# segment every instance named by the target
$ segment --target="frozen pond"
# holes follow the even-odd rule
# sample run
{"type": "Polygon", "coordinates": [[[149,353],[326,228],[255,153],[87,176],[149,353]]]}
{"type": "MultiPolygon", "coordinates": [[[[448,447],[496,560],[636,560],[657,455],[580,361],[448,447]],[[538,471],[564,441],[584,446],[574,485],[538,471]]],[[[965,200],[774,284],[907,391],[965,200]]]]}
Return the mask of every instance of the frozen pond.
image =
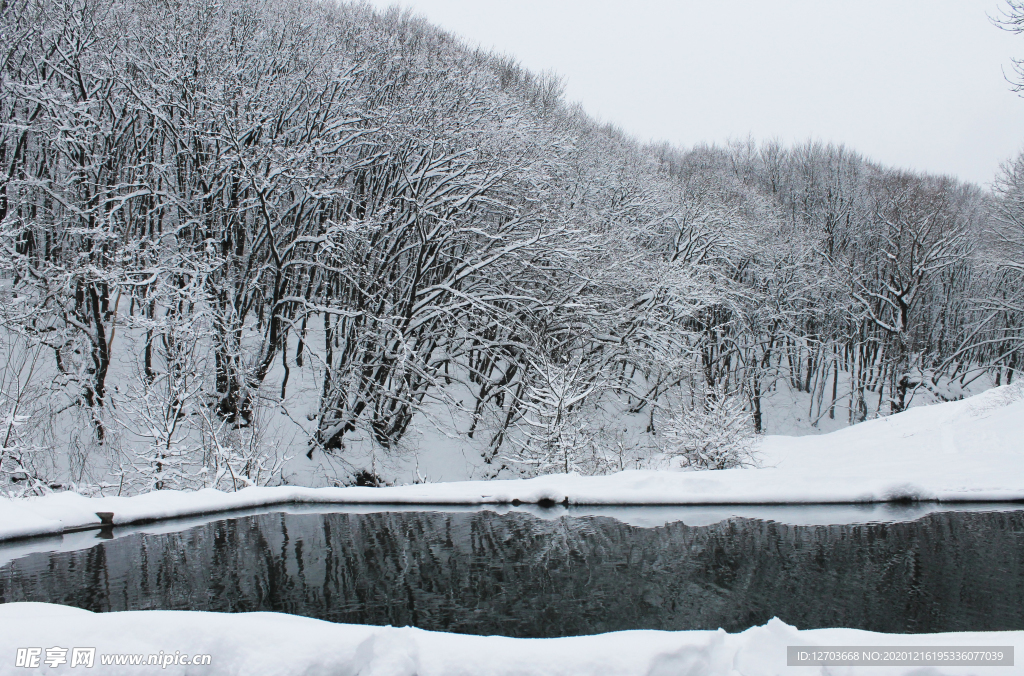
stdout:
{"type": "Polygon", "coordinates": [[[386,507],[343,512],[277,511],[165,524],[149,529],[83,533],[63,539],[32,540],[0,546],[0,602],[37,601],[66,604],[91,610],[182,609],[234,612],[277,611],[348,623],[410,625],[432,630],[527,637],[555,637],[631,629],[744,629],[777,617],[800,628],[848,627],[896,633],[1024,629],[1024,509],[1018,506],[967,511],[921,511],[891,515],[866,513],[858,524],[856,507],[838,509],[838,525],[804,507],[746,516],[634,509],[585,514],[562,510],[389,511],[386,507]]]}

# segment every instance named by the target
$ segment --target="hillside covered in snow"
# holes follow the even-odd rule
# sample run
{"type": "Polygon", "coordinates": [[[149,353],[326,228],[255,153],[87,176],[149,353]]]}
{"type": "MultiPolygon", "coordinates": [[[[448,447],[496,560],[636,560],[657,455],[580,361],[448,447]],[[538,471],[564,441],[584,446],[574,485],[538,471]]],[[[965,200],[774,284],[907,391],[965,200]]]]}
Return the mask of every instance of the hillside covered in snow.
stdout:
{"type": "Polygon", "coordinates": [[[754,435],[829,431],[1012,382],[1021,371],[1024,250],[1024,162],[1009,163],[991,191],[948,178],[883,167],[840,145],[751,143],[685,148],[640,143],[565,100],[557,76],[532,74],[509,57],[482,51],[406,12],[314,0],[183,2],[9,0],[0,16],[5,53],[0,72],[0,492],[33,496],[67,490],[93,495],[290,485],[330,487],[538,476],[555,472],[606,475],[626,470],[721,469],[749,464],[754,435]]]}

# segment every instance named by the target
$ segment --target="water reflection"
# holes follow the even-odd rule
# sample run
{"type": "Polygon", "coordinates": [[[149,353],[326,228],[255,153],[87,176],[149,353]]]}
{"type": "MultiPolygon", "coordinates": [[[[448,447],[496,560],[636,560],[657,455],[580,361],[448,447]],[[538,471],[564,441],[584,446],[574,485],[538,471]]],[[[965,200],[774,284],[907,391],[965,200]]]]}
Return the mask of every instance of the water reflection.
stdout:
{"type": "Polygon", "coordinates": [[[187,609],[231,612],[277,611],[349,623],[408,625],[453,632],[535,637],[567,636],[625,629],[743,629],[776,616],[801,628],[845,626],[885,632],[918,632],[1024,629],[1024,511],[934,513],[913,522],[801,527],[743,517],[696,528],[678,522],[646,529],[601,516],[542,519],[519,511],[502,515],[482,511],[453,513],[421,512],[299,514],[269,513],[215,521],[180,532],[132,535],[103,542],[86,550],[29,554],[0,566],[0,601],[46,601],[101,611],[137,609],[187,609]]]}

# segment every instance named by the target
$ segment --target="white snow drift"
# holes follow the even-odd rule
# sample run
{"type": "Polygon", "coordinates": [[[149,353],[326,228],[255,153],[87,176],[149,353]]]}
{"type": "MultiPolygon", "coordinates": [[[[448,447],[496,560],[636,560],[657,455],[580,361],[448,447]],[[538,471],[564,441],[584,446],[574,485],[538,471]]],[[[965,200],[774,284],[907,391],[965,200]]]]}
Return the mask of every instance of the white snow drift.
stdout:
{"type": "Polygon", "coordinates": [[[777,619],[734,635],[719,631],[628,631],[581,637],[546,639],[522,639],[449,634],[415,629],[340,624],[275,613],[230,614],[181,611],[138,611],[95,614],[81,609],[38,603],[0,604],[0,670],[26,671],[13,668],[17,648],[96,647],[95,669],[60,665],[53,669],[42,667],[43,673],[98,673],[108,675],[149,673],[202,675],[329,676],[598,676],[852,676],[860,673],[875,676],[952,676],[981,673],[998,676],[1020,673],[1018,667],[787,667],[787,646],[1013,646],[1017,663],[1024,652],[1024,632],[947,633],[904,636],[845,629],[798,630],[777,619]],[[173,654],[177,651],[186,655],[209,654],[210,665],[154,667],[99,665],[101,654],[173,654]]]}

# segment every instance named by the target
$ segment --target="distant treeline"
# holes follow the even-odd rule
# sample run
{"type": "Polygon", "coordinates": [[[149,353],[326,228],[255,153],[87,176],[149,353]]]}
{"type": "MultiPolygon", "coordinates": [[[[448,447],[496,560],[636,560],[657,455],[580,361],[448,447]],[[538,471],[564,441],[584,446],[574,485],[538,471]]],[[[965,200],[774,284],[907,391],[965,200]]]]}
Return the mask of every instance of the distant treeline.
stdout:
{"type": "Polygon", "coordinates": [[[916,391],[947,400],[977,377],[1008,383],[1024,366],[1024,160],[1008,166],[994,193],[948,178],[885,169],[840,146],[742,142],[725,147],[644,146],[564,101],[559,78],[529,73],[509,57],[482,52],[406,13],[308,0],[5,0],[0,7],[0,415],[5,416],[1,488],[22,492],[114,482],[119,491],[202,485],[228,487],[279,480],[281,467],[263,436],[284,415],[303,431],[307,453],[345,457],[346,439],[357,433],[394,453],[412,425],[448,409],[461,423],[449,433],[474,438],[494,471],[608,471],[625,465],[600,427],[617,412],[648,415],[648,433],[666,430],[660,450],[692,466],[729,466],[698,438],[709,424],[762,427],[761,401],[780,381],[810,395],[811,418],[844,416],[851,422],[904,409],[916,391]]]}

